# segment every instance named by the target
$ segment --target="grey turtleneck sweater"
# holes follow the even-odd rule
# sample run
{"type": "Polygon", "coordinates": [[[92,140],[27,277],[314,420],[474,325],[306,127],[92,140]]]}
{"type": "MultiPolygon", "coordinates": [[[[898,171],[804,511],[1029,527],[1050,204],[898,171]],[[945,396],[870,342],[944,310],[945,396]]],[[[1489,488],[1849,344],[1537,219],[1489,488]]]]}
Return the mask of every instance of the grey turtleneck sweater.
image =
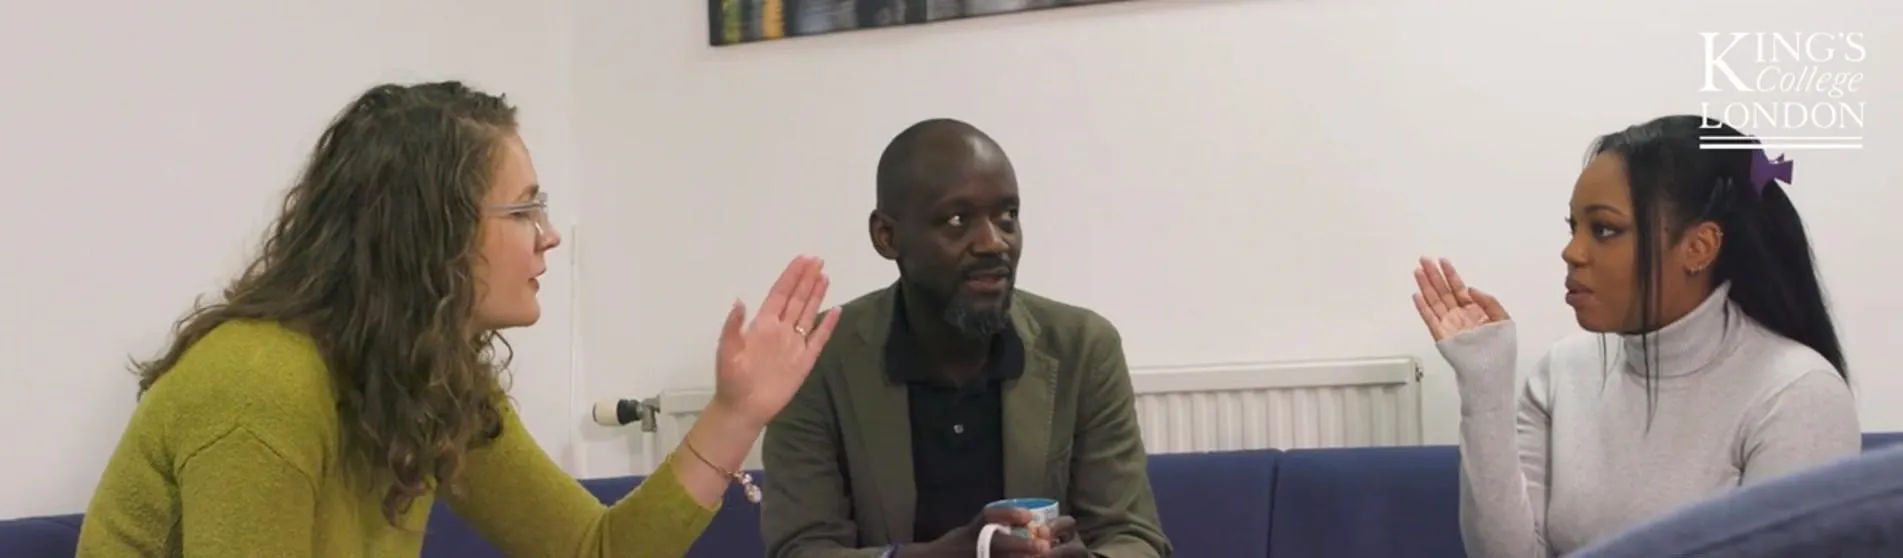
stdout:
{"type": "Polygon", "coordinates": [[[1860,452],[1860,428],[1851,392],[1832,365],[1812,349],[1768,330],[1729,302],[1727,283],[1685,317],[1658,331],[1647,349],[1638,336],[1586,334],[1565,339],[1550,349],[1516,395],[1517,340],[1513,322],[1492,323],[1439,342],[1438,349],[1455,369],[1461,401],[1461,521],[1466,551],[1476,558],[1529,558],[1557,556],[1676,508],[1755,482],[1860,452]],[[1658,373],[1654,414],[1648,429],[1648,391],[1642,379],[1648,359],[1658,373]]]}

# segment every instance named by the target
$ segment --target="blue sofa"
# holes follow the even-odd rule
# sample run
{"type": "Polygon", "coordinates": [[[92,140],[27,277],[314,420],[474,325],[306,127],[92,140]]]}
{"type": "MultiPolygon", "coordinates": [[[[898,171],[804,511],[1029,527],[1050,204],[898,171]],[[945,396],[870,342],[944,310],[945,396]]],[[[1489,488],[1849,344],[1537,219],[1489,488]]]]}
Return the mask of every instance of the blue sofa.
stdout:
{"type": "MultiPolygon", "coordinates": [[[[1458,528],[1457,449],[1448,446],[1249,451],[1151,455],[1150,469],[1162,523],[1184,558],[1317,557],[1455,558],[1465,555],[1458,528]]],[[[65,558],[73,556],[81,515],[68,515],[0,521],[0,558],[65,558]]],[[[746,503],[737,487],[728,493],[723,510],[689,553],[693,558],[743,558],[763,555],[757,508],[746,503]]],[[[425,558],[485,558],[501,556],[445,507],[433,510],[423,553],[425,558]]],[[[639,483],[639,476],[584,480],[583,484],[606,503],[618,499],[639,483]]],[[[1865,450],[1903,442],[1903,433],[1866,433],[1865,450]]]]}

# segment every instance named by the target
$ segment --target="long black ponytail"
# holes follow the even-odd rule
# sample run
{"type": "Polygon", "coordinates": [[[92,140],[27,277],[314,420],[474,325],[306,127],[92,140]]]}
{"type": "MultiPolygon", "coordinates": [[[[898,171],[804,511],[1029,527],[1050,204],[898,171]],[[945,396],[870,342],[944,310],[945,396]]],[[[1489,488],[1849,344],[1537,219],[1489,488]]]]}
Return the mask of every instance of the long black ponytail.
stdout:
{"type": "MultiPolygon", "coordinates": [[[[1692,115],[1665,116],[1597,139],[1592,154],[1616,153],[1624,159],[1635,216],[1644,224],[1665,217],[1667,240],[1675,242],[1692,224],[1714,221],[1723,232],[1723,242],[1713,269],[1714,286],[1730,281],[1729,298],[1748,316],[1777,333],[1818,351],[1848,381],[1844,355],[1824,296],[1808,238],[1798,212],[1778,181],[1753,172],[1754,166],[1763,167],[1765,155],[1756,139],[1716,120],[1692,115]],[[1727,149],[1707,148],[1711,143],[1726,143],[1727,149]]],[[[1638,257],[1636,261],[1642,324],[1653,324],[1658,314],[1662,261],[1655,227],[1636,226],[1638,257]]],[[[1657,371],[1648,369],[1648,379],[1657,371]]]]}

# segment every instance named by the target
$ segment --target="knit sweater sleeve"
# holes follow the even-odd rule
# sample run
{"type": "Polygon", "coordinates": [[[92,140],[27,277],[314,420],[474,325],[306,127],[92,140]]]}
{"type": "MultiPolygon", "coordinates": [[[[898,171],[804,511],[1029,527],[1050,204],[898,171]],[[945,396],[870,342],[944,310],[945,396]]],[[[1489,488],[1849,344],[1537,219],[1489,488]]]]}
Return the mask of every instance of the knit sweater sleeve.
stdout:
{"type": "Polygon", "coordinates": [[[312,555],[317,488],[309,471],[250,428],[237,425],[186,457],[179,468],[179,485],[181,550],[185,556],[232,557],[270,556],[292,558],[312,555]]]}
{"type": "Polygon", "coordinates": [[[1743,484],[1753,484],[1811,468],[1858,454],[1862,448],[1861,429],[1854,398],[1848,384],[1832,369],[1820,368],[1803,373],[1748,410],[1743,432],[1744,450],[1743,484]]]}
{"type": "Polygon", "coordinates": [[[234,321],[214,330],[142,396],[87,508],[75,555],[84,558],[111,558],[141,556],[290,557],[314,556],[326,535],[322,509],[327,503],[325,473],[336,450],[337,426],[329,376],[308,341],[275,325],[234,321]]]}
{"type": "Polygon", "coordinates": [[[1547,504],[1549,427],[1549,360],[1544,358],[1516,395],[1517,337],[1514,323],[1498,321],[1441,341],[1438,348],[1455,370],[1461,403],[1460,438],[1460,519],[1464,544],[1472,556],[1483,558],[1523,558],[1552,556],[1544,528],[1547,504]]]}
{"type": "Polygon", "coordinates": [[[513,408],[504,403],[502,432],[494,442],[471,452],[459,487],[439,489],[439,497],[507,556],[565,558],[586,558],[616,556],[682,557],[711,521],[715,511],[697,503],[680,483],[670,465],[662,465],[637,488],[611,506],[605,506],[560,467],[532,440],[513,408]]]}

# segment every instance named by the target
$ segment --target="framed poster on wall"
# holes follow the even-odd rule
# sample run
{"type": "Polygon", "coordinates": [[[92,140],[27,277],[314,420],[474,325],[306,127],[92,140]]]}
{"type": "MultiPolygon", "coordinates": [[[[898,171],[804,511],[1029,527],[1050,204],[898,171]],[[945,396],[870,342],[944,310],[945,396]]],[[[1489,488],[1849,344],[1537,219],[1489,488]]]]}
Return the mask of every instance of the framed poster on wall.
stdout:
{"type": "Polygon", "coordinates": [[[1116,2],[1129,0],[707,0],[709,8],[710,45],[723,46],[801,36],[813,36],[862,29],[919,24],[1071,6],[1116,2]]]}

